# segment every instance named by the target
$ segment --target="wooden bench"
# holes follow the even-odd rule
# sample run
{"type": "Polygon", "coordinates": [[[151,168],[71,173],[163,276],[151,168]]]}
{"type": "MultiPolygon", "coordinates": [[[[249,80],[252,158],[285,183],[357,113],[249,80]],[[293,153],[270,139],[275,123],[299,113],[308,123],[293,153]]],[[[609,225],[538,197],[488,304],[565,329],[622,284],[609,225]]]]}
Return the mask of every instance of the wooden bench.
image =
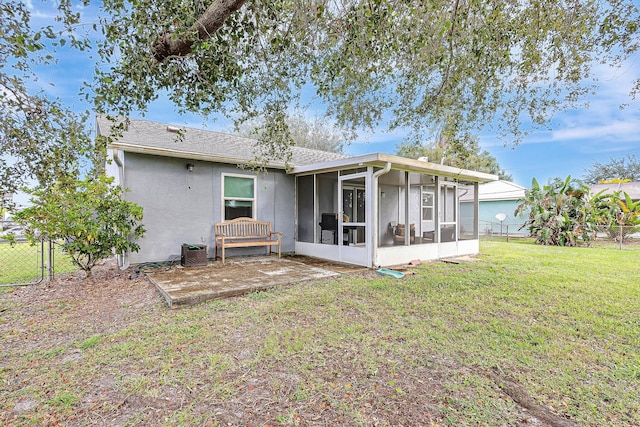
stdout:
{"type": "Polygon", "coordinates": [[[225,222],[214,223],[215,243],[215,259],[218,259],[218,247],[221,248],[223,266],[225,263],[225,249],[230,248],[260,246],[267,246],[270,254],[274,253],[271,247],[278,246],[278,256],[280,259],[281,253],[281,232],[272,232],[272,226],[270,222],[261,222],[251,218],[245,217],[241,217],[225,222]]]}

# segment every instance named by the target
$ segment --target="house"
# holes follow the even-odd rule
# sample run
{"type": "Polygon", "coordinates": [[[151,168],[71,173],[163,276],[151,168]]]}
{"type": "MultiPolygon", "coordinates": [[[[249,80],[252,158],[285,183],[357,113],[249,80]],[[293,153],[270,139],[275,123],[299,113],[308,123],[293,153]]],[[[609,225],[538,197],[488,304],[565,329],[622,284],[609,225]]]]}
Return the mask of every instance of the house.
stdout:
{"type": "MultiPolygon", "coordinates": [[[[128,262],[137,263],[165,261],[178,254],[183,243],[209,245],[208,257],[213,258],[213,223],[244,216],[271,222],[274,230],[282,232],[282,251],[370,267],[403,264],[415,259],[427,260],[478,253],[479,249],[477,196],[463,228],[459,212],[461,195],[477,191],[478,184],[497,180],[494,175],[379,153],[351,156],[293,147],[289,170],[280,162],[269,162],[265,173],[239,167],[254,159],[257,148],[256,140],[198,129],[182,128],[141,120],[131,120],[130,126],[117,141],[109,143],[108,154],[112,160],[106,171],[115,178],[118,184],[129,189],[126,198],[144,207],[144,223],[148,233],[140,240],[141,251],[128,255],[128,262]]],[[[228,250],[228,255],[238,254],[247,255],[264,253],[264,248],[237,248],[228,250]]],[[[97,132],[104,135],[109,134],[111,122],[101,117],[97,117],[97,132]]]]}
{"type": "MultiPolygon", "coordinates": [[[[514,212],[525,196],[525,188],[512,182],[499,180],[480,184],[478,188],[480,233],[483,234],[507,234],[507,230],[510,235],[528,235],[528,230],[524,229],[520,230],[526,219],[514,215],[514,212]]],[[[474,196],[471,192],[461,197],[461,214],[463,218],[471,216],[468,213],[473,209],[474,201],[474,196]]]]}
{"type": "Polygon", "coordinates": [[[7,207],[8,208],[11,204],[13,199],[13,193],[7,192],[0,192],[0,220],[3,221],[7,219],[5,218],[9,215],[7,207]]]}
{"type": "Polygon", "coordinates": [[[0,232],[12,228],[18,225],[14,222],[9,209],[8,206],[10,206],[13,198],[13,193],[0,193],[0,232]]]}

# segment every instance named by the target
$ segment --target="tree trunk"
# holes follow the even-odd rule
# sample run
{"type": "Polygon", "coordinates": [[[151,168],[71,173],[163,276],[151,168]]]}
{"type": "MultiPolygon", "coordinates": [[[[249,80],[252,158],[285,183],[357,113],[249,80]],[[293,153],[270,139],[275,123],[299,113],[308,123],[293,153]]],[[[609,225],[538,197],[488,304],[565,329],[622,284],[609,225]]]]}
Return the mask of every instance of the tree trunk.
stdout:
{"type": "MultiPolygon", "coordinates": [[[[224,23],[227,17],[242,7],[246,0],[215,0],[207,9],[199,19],[192,25],[191,30],[197,33],[199,40],[205,40],[211,37],[224,23]]],[[[160,62],[171,56],[183,56],[189,54],[194,41],[189,39],[178,39],[174,38],[173,32],[167,31],[159,36],[155,42],[153,48],[153,53],[156,60],[160,62]]]]}

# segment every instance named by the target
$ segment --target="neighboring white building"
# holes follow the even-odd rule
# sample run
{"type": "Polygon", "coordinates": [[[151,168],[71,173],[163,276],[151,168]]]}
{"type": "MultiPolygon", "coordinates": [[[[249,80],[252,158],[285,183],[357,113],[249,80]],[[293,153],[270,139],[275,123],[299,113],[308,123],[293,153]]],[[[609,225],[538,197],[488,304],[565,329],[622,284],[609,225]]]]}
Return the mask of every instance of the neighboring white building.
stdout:
{"type": "Polygon", "coordinates": [[[11,221],[9,210],[4,208],[5,205],[12,200],[14,194],[10,193],[0,193],[0,222],[3,222],[0,225],[0,231],[9,226],[9,225],[4,223],[11,221]]]}
{"type": "Polygon", "coordinates": [[[3,202],[10,202],[13,198],[13,193],[0,193],[0,200],[3,202]]]}
{"type": "Polygon", "coordinates": [[[620,191],[626,193],[635,201],[640,200],[640,182],[615,182],[617,183],[595,184],[590,187],[591,194],[592,196],[598,193],[603,190],[605,190],[605,193],[612,193],[616,191],[620,191]]]}

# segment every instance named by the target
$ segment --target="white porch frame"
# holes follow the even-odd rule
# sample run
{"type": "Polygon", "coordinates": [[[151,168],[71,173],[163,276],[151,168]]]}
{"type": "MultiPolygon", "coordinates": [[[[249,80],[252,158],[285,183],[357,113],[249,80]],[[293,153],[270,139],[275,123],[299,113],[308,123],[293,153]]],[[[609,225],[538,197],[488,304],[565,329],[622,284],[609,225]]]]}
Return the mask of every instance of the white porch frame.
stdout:
{"type": "Polygon", "coordinates": [[[365,244],[360,246],[325,244],[319,242],[317,226],[320,214],[317,207],[314,207],[314,219],[313,242],[295,241],[295,251],[299,254],[335,261],[371,267],[399,265],[417,259],[424,261],[456,256],[475,254],[479,252],[477,198],[477,183],[498,180],[495,175],[472,171],[399,157],[381,154],[375,154],[342,159],[325,163],[293,168],[292,173],[299,175],[314,175],[314,204],[318,200],[316,175],[330,172],[338,172],[338,231],[338,236],[342,237],[344,227],[365,227],[365,244]],[[409,211],[413,209],[419,210],[419,218],[422,219],[422,193],[419,206],[411,206],[410,199],[409,172],[435,176],[435,204],[433,214],[436,232],[434,243],[411,244],[409,232],[405,233],[405,244],[394,246],[379,246],[379,202],[378,177],[389,172],[390,168],[405,173],[404,223],[409,224],[409,211]],[[460,240],[459,231],[460,211],[457,188],[459,181],[472,182],[476,190],[475,203],[476,239],[460,240]],[[347,222],[342,219],[343,210],[343,183],[360,178],[365,178],[365,199],[366,213],[364,223],[351,219],[347,222]],[[444,186],[454,187],[454,197],[455,221],[441,221],[439,211],[442,207],[441,190],[444,186]],[[441,242],[441,225],[450,225],[455,227],[455,241],[441,242]],[[366,171],[345,175],[339,172],[366,167],[366,171]]]}

